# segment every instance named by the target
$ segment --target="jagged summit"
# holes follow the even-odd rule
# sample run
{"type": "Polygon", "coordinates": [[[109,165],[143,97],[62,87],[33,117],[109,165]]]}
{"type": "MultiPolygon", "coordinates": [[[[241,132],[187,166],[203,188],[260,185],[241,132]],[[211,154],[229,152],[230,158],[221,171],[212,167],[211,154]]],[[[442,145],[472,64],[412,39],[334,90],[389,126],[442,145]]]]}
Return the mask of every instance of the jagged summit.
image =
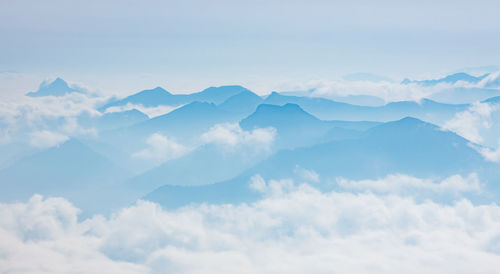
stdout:
{"type": "Polygon", "coordinates": [[[42,83],[37,91],[27,93],[26,96],[34,97],[53,96],[63,96],[67,94],[76,92],[77,93],[83,93],[84,90],[74,87],[70,87],[66,81],[59,77],[54,80],[55,81],[49,82],[45,82],[47,81],[42,82],[42,83]]]}

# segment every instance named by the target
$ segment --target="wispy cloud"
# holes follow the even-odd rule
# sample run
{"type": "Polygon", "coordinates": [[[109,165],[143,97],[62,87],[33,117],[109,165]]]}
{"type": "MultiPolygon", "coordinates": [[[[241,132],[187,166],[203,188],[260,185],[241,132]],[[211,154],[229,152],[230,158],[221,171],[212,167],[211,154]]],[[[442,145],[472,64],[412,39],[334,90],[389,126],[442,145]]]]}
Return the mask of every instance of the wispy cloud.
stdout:
{"type": "Polygon", "coordinates": [[[243,130],[238,124],[217,124],[208,131],[201,135],[201,140],[206,143],[212,143],[233,148],[239,146],[250,146],[258,150],[261,149],[267,150],[274,141],[277,135],[276,129],[271,127],[254,129],[250,131],[243,130]]]}
{"type": "Polygon", "coordinates": [[[68,136],[46,130],[42,130],[44,131],[36,131],[31,133],[30,145],[40,148],[46,148],[56,146],[68,140],[69,138],[68,136]]]}
{"type": "Polygon", "coordinates": [[[362,180],[356,181],[343,178],[338,178],[337,183],[340,187],[347,190],[362,191],[371,191],[379,193],[411,193],[417,191],[428,191],[447,194],[456,194],[464,192],[479,192],[481,188],[477,174],[473,173],[464,178],[460,175],[454,175],[439,181],[428,179],[423,179],[401,174],[394,174],[378,180],[362,180]]]}
{"type": "Polygon", "coordinates": [[[480,133],[480,130],[490,128],[492,123],[491,120],[491,113],[497,110],[497,107],[486,103],[475,102],[467,111],[457,113],[454,118],[444,123],[442,127],[443,129],[452,131],[471,141],[475,143],[483,143],[483,138],[480,133]]]}
{"type": "Polygon", "coordinates": [[[120,106],[116,106],[110,107],[105,110],[106,113],[121,112],[136,109],[144,113],[150,117],[151,118],[152,118],[166,114],[174,110],[183,106],[184,105],[174,106],[176,107],[170,106],[145,107],[144,105],[128,103],[126,105],[120,106]]]}
{"type": "Polygon", "coordinates": [[[146,144],[150,146],[149,147],[139,151],[132,154],[132,157],[135,157],[148,160],[152,160],[158,163],[177,158],[183,156],[191,150],[189,148],[179,143],[171,137],[165,136],[159,133],[154,133],[146,140],[146,144]]]}

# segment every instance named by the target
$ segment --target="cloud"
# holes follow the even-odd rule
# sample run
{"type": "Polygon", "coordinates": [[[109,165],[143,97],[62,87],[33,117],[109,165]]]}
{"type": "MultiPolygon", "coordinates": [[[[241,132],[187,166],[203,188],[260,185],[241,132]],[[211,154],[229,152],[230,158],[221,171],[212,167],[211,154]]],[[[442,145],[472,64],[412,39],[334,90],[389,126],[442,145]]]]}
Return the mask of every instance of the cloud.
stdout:
{"type": "Polygon", "coordinates": [[[312,97],[321,97],[335,99],[339,97],[362,95],[367,95],[382,98],[385,102],[406,101],[418,101],[439,92],[453,87],[453,85],[443,83],[433,86],[423,86],[416,84],[404,84],[386,81],[372,82],[374,81],[356,81],[334,80],[311,80],[304,82],[296,82],[292,81],[283,84],[277,89],[284,90],[304,91],[309,90],[312,97]]]}
{"type": "Polygon", "coordinates": [[[454,175],[444,179],[439,182],[435,182],[430,179],[422,179],[402,174],[393,174],[381,179],[375,180],[362,180],[356,181],[343,178],[338,178],[337,183],[342,189],[357,191],[371,191],[379,193],[401,193],[408,192],[413,193],[416,191],[428,191],[446,194],[456,194],[464,192],[479,192],[481,188],[477,174],[471,173],[465,178],[460,175],[454,175]]]}
{"type": "Polygon", "coordinates": [[[248,131],[243,130],[238,124],[217,124],[211,128],[201,136],[201,140],[206,143],[212,143],[229,147],[244,146],[253,146],[251,147],[267,150],[274,141],[277,133],[275,128],[270,127],[266,128],[259,128],[248,131]]]}
{"type": "Polygon", "coordinates": [[[500,141],[499,139],[499,143],[496,149],[492,149],[487,147],[479,146],[473,146],[473,148],[477,150],[486,160],[493,162],[500,162],[500,141]]]}
{"type": "Polygon", "coordinates": [[[27,203],[0,204],[0,272],[5,273],[132,273],[146,273],[145,267],[125,262],[114,261],[108,258],[98,250],[101,239],[88,233],[95,227],[88,223],[92,221],[78,222],[77,217],[79,210],[62,198],[53,198],[43,199],[40,195],[35,195],[27,203]]]}
{"type": "Polygon", "coordinates": [[[126,105],[120,106],[115,106],[107,108],[105,112],[107,113],[120,112],[136,109],[144,113],[150,117],[148,118],[152,118],[166,114],[170,112],[183,106],[184,105],[174,106],[168,106],[164,105],[155,107],[146,107],[142,105],[138,104],[127,103],[126,105]]]}
{"type": "Polygon", "coordinates": [[[77,123],[77,117],[82,114],[86,114],[90,116],[98,116],[103,115],[95,109],[95,106],[104,100],[103,98],[90,98],[82,94],[76,93],[72,93],[61,97],[42,97],[34,98],[23,96],[18,98],[0,101],[0,126],[4,136],[10,138],[3,138],[6,140],[31,140],[31,133],[39,131],[47,131],[58,132],[64,135],[85,135],[96,136],[97,132],[93,129],[83,128],[77,123]]]}
{"type": "Polygon", "coordinates": [[[493,73],[492,73],[482,80],[479,84],[481,86],[487,88],[499,88],[500,86],[500,71],[498,71],[493,73]]]}
{"type": "Polygon", "coordinates": [[[83,220],[77,218],[78,210],[64,199],[35,196],[25,203],[0,204],[0,271],[5,272],[39,272],[62,273],[73,272],[166,273],[401,273],[418,271],[428,273],[495,273],[500,266],[500,207],[496,205],[475,205],[464,198],[450,205],[442,205],[431,201],[417,202],[410,197],[369,193],[321,192],[307,184],[296,184],[291,180],[265,181],[257,175],[255,179],[266,196],[253,204],[229,205],[194,205],[174,210],[167,210],[154,203],[141,201],[130,207],[124,208],[108,217],[98,216],[83,220]]]}
{"type": "Polygon", "coordinates": [[[180,157],[189,152],[189,149],[183,145],[178,143],[173,139],[158,133],[154,133],[145,141],[150,146],[131,155],[135,157],[143,159],[153,160],[159,163],[176,158],[180,157]]]}
{"type": "Polygon", "coordinates": [[[457,113],[451,120],[445,122],[442,127],[443,129],[452,131],[465,138],[475,143],[482,143],[484,139],[483,138],[480,133],[481,130],[490,128],[492,124],[491,117],[492,112],[497,110],[497,107],[486,103],[475,102],[466,111],[457,113]]]}
{"type": "Polygon", "coordinates": [[[307,182],[319,182],[319,174],[318,174],[313,170],[306,169],[297,165],[296,166],[294,170],[294,174],[297,175],[300,180],[307,182]]]}
{"type": "Polygon", "coordinates": [[[44,131],[40,131],[32,132],[31,134],[30,145],[34,147],[42,148],[46,148],[56,146],[68,140],[69,138],[68,136],[46,130],[42,130],[44,131]]]}

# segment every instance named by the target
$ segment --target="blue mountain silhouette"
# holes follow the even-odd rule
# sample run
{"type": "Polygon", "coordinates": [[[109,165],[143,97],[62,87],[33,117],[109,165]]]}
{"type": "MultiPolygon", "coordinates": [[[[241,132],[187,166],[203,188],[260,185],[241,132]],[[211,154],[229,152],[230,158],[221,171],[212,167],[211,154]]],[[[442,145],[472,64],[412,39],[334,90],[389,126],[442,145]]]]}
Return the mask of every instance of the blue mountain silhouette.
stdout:
{"type": "Polygon", "coordinates": [[[34,97],[53,96],[63,96],[70,93],[84,93],[85,91],[81,89],[72,87],[69,87],[67,83],[62,79],[58,77],[54,81],[50,83],[45,83],[47,82],[42,83],[37,91],[27,93],[26,96],[34,97]]]}
{"type": "Polygon", "coordinates": [[[112,106],[121,106],[129,103],[131,104],[142,105],[148,107],[153,107],[161,105],[176,106],[187,104],[195,101],[219,104],[221,103],[230,97],[247,90],[246,88],[237,85],[233,86],[210,87],[200,92],[189,94],[173,94],[160,87],[149,90],[145,90],[132,95],[120,100],[109,103],[100,108],[101,112],[112,106]]]}
{"type": "Polygon", "coordinates": [[[290,150],[283,150],[244,172],[233,179],[215,184],[194,187],[176,186],[167,185],[159,188],[144,197],[146,199],[157,202],[170,207],[175,207],[193,202],[236,203],[255,199],[259,196],[248,187],[251,175],[259,174],[267,179],[279,179],[288,177],[297,165],[317,172],[325,181],[332,180],[340,176],[353,179],[362,179],[383,177],[389,174],[400,173],[421,177],[439,177],[491,168],[493,164],[488,163],[470,146],[468,141],[453,133],[444,131],[433,125],[414,118],[409,117],[397,121],[385,123],[367,130],[358,138],[338,141],[290,150]]]}
{"type": "Polygon", "coordinates": [[[0,170],[1,183],[3,191],[0,195],[1,199],[5,201],[25,200],[36,193],[51,196],[59,196],[63,195],[79,206],[89,210],[98,208],[102,209],[102,203],[109,205],[108,200],[113,200],[109,195],[110,191],[101,191],[107,187],[116,188],[113,183],[123,179],[130,174],[119,168],[105,157],[97,153],[76,139],[71,139],[62,144],[23,158],[4,169],[0,170]],[[94,197],[94,200],[89,200],[89,197],[94,197]],[[98,198],[100,194],[105,195],[98,198]]]}
{"type": "Polygon", "coordinates": [[[449,75],[439,79],[427,80],[419,80],[421,81],[415,80],[405,79],[400,83],[404,84],[408,84],[412,83],[421,85],[426,86],[430,86],[435,85],[441,83],[446,83],[453,84],[459,81],[462,81],[472,83],[477,83],[488,76],[489,75],[488,73],[477,77],[475,76],[470,75],[466,73],[460,72],[461,73],[457,73],[449,75]]]}

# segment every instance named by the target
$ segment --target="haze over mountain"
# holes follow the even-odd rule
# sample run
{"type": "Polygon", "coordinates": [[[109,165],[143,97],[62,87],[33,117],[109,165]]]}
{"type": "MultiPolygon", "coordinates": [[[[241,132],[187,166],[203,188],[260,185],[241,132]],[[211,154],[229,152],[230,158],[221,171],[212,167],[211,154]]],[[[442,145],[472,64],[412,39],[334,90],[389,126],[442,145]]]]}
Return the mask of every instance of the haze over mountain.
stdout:
{"type": "Polygon", "coordinates": [[[69,198],[76,204],[87,209],[89,213],[102,211],[103,207],[108,207],[114,204],[109,196],[111,188],[118,189],[117,186],[110,186],[128,176],[128,172],[115,166],[112,162],[75,139],[71,139],[60,145],[25,157],[5,168],[0,170],[1,184],[3,190],[0,195],[3,201],[15,201],[24,200],[37,193],[44,195],[60,195],[69,198]]]}
{"type": "MultiPolygon", "coordinates": [[[[220,191],[226,194],[234,190],[234,201],[242,201],[238,195],[256,197],[254,192],[247,192],[247,184],[252,176],[259,174],[267,179],[278,179],[294,173],[297,168],[314,171],[322,178],[333,180],[338,176],[354,179],[380,177],[395,173],[401,173],[422,177],[441,177],[459,173],[476,172],[488,180],[494,177],[492,163],[486,161],[479,151],[480,144],[469,145],[470,141],[430,124],[441,126],[467,112],[475,105],[469,104],[448,104],[425,98],[418,102],[410,101],[392,102],[378,106],[355,105],[310,95],[298,96],[275,92],[263,97],[241,86],[223,86],[209,88],[193,94],[173,94],[160,87],[143,91],[100,107],[96,104],[72,116],[57,118],[36,117],[39,128],[34,129],[30,123],[17,123],[16,128],[17,145],[0,145],[6,156],[2,158],[1,174],[10,180],[19,182],[26,189],[33,189],[25,193],[13,191],[11,195],[22,197],[34,189],[48,195],[63,193],[85,207],[97,209],[84,201],[82,185],[88,186],[88,194],[99,190],[103,202],[111,190],[121,195],[109,200],[109,204],[134,200],[148,193],[163,204],[180,205],[188,202],[216,201],[220,191]],[[46,168],[37,169],[37,176],[47,187],[41,189],[30,185],[36,180],[21,170],[42,166],[45,161],[52,164],[46,168]],[[151,118],[134,106],[148,108],[176,106],[171,112],[151,118]],[[46,138],[42,146],[36,148],[34,138],[46,138]],[[161,191],[172,188],[185,194],[167,193],[161,191]],[[180,203],[163,201],[171,195],[180,203]],[[59,171],[58,165],[66,171],[74,170],[72,174],[59,171]],[[201,188],[208,194],[195,194],[201,188]],[[85,162],[71,161],[72,157],[76,157],[85,162]],[[22,146],[22,142],[29,142],[29,146],[22,146]],[[103,181],[101,188],[96,181],[103,181]],[[96,164],[87,166],[86,161],[96,164]],[[80,165],[82,170],[74,171],[80,165]]],[[[498,90],[455,88],[434,93],[430,96],[449,96],[467,100],[497,94],[498,90]]],[[[486,76],[476,77],[461,73],[429,82],[413,83],[420,85],[466,81],[477,83],[486,76]]],[[[59,78],[45,89],[41,89],[40,94],[67,94],[67,84],[59,78]],[[45,90],[60,86],[64,92],[49,93],[45,90]]],[[[496,130],[483,137],[489,144],[495,143],[496,130]]],[[[488,97],[482,103],[496,105],[496,97],[488,97]]],[[[69,107],[80,102],[70,100],[69,107]]]]}
{"type": "MultiPolygon", "coordinates": [[[[378,178],[395,173],[408,174],[419,177],[449,176],[458,172],[466,174],[473,171],[482,172],[486,179],[494,173],[496,165],[486,162],[482,156],[470,146],[468,141],[451,132],[442,131],[437,127],[414,118],[409,117],[398,121],[385,123],[367,130],[360,138],[341,140],[309,147],[281,151],[230,180],[210,185],[191,187],[165,185],[145,196],[146,199],[171,207],[175,207],[195,202],[228,203],[248,202],[258,198],[258,193],[249,188],[251,177],[257,174],[266,179],[278,179],[286,177],[298,167],[314,171],[324,180],[335,180],[336,176],[352,179],[378,178]]],[[[325,185],[321,187],[327,188],[332,186],[325,185]]]]}
{"type": "Polygon", "coordinates": [[[442,83],[454,84],[460,81],[466,82],[469,83],[478,83],[489,75],[489,73],[484,74],[480,76],[474,76],[466,73],[460,72],[459,73],[451,74],[439,79],[425,80],[411,80],[407,78],[402,81],[402,84],[408,84],[412,83],[421,85],[425,86],[429,86],[436,85],[442,83]]]}

